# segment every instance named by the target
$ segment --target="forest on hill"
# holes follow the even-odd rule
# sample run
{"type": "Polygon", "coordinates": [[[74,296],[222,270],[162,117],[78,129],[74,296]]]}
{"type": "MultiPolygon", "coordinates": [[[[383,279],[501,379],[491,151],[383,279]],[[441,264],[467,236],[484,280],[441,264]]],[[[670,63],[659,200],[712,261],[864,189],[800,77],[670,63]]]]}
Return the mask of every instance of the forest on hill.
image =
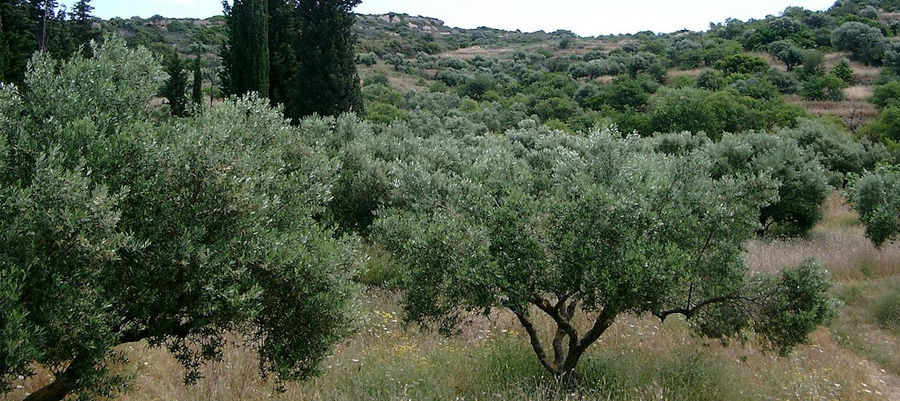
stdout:
{"type": "Polygon", "coordinates": [[[778,15],[710,24],[709,30],[582,37],[568,31],[528,32],[447,27],[440,19],[402,14],[357,15],[358,0],[237,0],[223,5],[223,15],[205,19],[96,19],[90,0],[66,9],[52,0],[0,0],[0,400],[122,399],[621,399],[714,400],[803,399],[894,400],[900,392],[900,29],[900,0],[841,0],[822,12],[790,7],[778,15]]]}

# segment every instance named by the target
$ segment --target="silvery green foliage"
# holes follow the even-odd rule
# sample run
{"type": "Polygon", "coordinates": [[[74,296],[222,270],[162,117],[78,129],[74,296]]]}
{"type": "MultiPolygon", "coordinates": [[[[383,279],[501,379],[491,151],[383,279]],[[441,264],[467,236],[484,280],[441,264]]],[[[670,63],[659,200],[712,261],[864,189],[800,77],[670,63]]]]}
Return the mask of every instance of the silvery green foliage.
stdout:
{"type": "Polygon", "coordinates": [[[873,169],[877,163],[888,159],[890,155],[883,144],[874,144],[861,142],[854,140],[850,133],[838,126],[811,119],[803,119],[798,121],[797,128],[785,128],[778,131],[778,135],[795,139],[799,145],[814,153],[828,173],[830,184],[838,188],[842,187],[848,174],[860,174],[866,169],[873,169]]]}
{"type": "Polygon", "coordinates": [[[856,178],[850,185],[849,194],[852,206],[860,215],[860,220],[866,225],[866,235],[876,246],[881,247],[887,242],[895,241],[900,233],[900,168],[881,166],[856,178]]]}
{"type": "Polygon", "coordinates": [[[776,182],[777,198],[769,204],[761,208],[759,216],[761,234],[770,233],[779,235],[796,236],[804,235],[822,219],[822,206],[829,193],[825,171],[816,158],[814,151],[808,151],[799,146],[795,139],[761,132],[749,132],[742,134],[725,134],[719,142],[712,144],[704,149],[711,161],[711,174],[716,177],[766,174],[776,182]]]}
{"type": "Polygon", "coordinates": [[[159,82],[159,65],[145,49],[127,49],[121,39],[110,38],[89,59],[78,56],[62,64],[42,56],[35,58],[24,89],[0,88],[0,201],[3,206],[0,222],[0,372],[3,391],[38,365],[55,375],[55,380],[41,391],[58,396],[75,393],[85,396],[114,396],[127,382],[107,369],[118,355],[112,348],[123,343],[145,340],[154,346],[166,346],[186,368],[188,382],[197,378],[200,364],[219,357],[228,333],[241,333],[259,354],[261,372],[281,380],[301,379],[315,373],[319,362],[352,326],[355,287],[349,283],[358,261],[354,238],[337,236],[324,220],[338,165],[334,158],[318,150],[263,99],[235,99],[191,118],[172,119],[148,107],[159,82]]]}
{"type": "MultiPolygon", "coordinates": [[[[443,138],[443,152],[453,156],[444,163],[435,163],[436,157],[401,157],[385,169],[396,177],[389,180],[409,193],[403,202],[386,203],[369,229],[371,239],[390,252],[409,270],[402,273],[406,319],[450,333],[471,314],[486,314],[498,307],[514,312],[528,333],[538,359],[553,375],[571,374],[585,350],[622,314],[653,313],[662,319],[678,313],[691,318],[700,332],[717,337],[739,336],[749,329],[759,333],[761,341],[783,351],[804,340],[812,328],[828,320],[833,304],[826,294],[828,275],[814,263],[776,277],[751,277],[742,261],[743,243],[754,236],[759,226],[759,210],[777,199],[779,184],[766,170],[714,175],[715,161],[706,151],[689,149],[706,146],[703,139],[680,138],[680,151],[670,155],[653,151],[654,143],[634,137],[622,138],[611,132],[594,132],[586,136],[573,136],[540,128],[527,128],[496,135],[443,138]],[[542,341],[532,321],[535,312],[547,314],[557,325],[553,341],[542,341]],[[581,333],[570,322],[579,310],[593,321],[592,329],[581,333]],[[802,298],[780,297],[775,293],[795,284],[802,298]],[[787,311],[801,313],[803,318],[786,318],[787,311]]],[[[405,135],[400,146],[431,146],[428,141],[405,135]]]]}
{"type": "Polygon", "coordinates": [[[878,28],[872,27],[864,23],[855,21],[845,23],[835,30],[832,35],[832,43],[835,48],[839,50],[847,50],[852,52],[852,58],[858,60],[872,63],[880,61],[884,55],[886,44],[883,34],[878,28]]]}

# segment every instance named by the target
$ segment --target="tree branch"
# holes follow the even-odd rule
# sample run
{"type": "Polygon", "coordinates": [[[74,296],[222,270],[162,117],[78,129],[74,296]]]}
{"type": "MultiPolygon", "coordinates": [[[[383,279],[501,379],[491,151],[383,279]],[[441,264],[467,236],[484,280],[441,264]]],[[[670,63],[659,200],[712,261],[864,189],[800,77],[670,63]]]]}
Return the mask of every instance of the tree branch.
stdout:
{"type": "Polygon", "coordinates": [[[676,308],[660,312],[655,312],[652,314],[664,322],[667,317],[674,314],[680,314],[689,319],[699,310],[705,307],[714,304],[728,302],[744,298],[739,295],[730,295],[728,296],[723,296],[711,298],[699,303],[692,307],[689,305],[684,308],[676,308]]]}
{"type": "Polygon", "coordinates": [[[557,374],[559,370],[557,366],[549,360],[545,351],[541,344],[537,333],[533,325],[521,312],[514,312],[520,323],[529,335],[530,341],[533,349],[541,363],[547,370],[554,374],[557,374]]]}

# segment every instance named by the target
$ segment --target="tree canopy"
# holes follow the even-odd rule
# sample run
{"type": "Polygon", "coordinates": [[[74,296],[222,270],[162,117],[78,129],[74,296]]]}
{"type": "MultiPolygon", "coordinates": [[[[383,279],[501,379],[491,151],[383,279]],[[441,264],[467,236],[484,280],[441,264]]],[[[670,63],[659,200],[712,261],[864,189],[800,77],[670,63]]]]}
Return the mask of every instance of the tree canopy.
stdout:
{"type": "Polygon", "coordinates": [[[328,222],[321,220],[334,178],[335,160],[307,145],[298,129],[286,124],[279,110],[256,98],[233,101],[186,119],[155,118],[148,102],[162,79],[161,67],[146,49],[127,49],[122,39],[114,38],[95,50],[94,58],[76,57],[62,64],[47,56],[37,56],[22,88],[0,86],[0,214],[0,356],[0,390],[6,391],[16,375],[31,376],[39,365],[55,376],[53,381],[27,398],[36,400],[59,399],[73,393],[89,396],[114,396],[126,381],[108,367],[117,359],[116,345],[143,340],[154,346],[167,347],[187,369],[187,381],[196,380],[202,362],[219,358],[229,333],[242,333],[259,356],[261,371],[282,380],[302,379],[316,372],[318,363],[349,328],[354,315],[354,286],[350,283],[357,261],[354,239],[335,235],[328,222]]]}
{"type": "Polygon", "coordinates": [[[512,311],[520,321],[541,364],[555,376],[571,375],[583,354],[621,314],[651,313],[664,320],[675,313],[686,316],[700,333],[714,337],[740,336],[747,330],[757,331],[762,342],[782,352],[805,340],[806,334],[830,317],[833,303],[826,293],[830,281],[822,268],[811,262],[778,275],[750,275],[742,260],[743,243],[754,236],[759,227],[760,209],[777,200],[778,180],[763,172],[717,174],[714,160],[702,151],[673,154],[657,153],[647,141],[635,137],[619,138],[613,132],[594,132],[581,138],[542,129],[522,129],[498,136],[474,136],[454,141],[452,157],[435,166],[435,155],[396,162],[401,185],[417,192],[402,199],[388,199],[387,208],[377,214],[370,233],[377,244],[392,252],[405,265],[403,304],[407,319],[451,333],[470,314],[486,314],[499,307],[512,311]],[[546,314],[555,324],[553,339],[540,339],[533,314],[546,314]],[[592,322],[583,332],[572,322],[579,310],[592,322]]]}

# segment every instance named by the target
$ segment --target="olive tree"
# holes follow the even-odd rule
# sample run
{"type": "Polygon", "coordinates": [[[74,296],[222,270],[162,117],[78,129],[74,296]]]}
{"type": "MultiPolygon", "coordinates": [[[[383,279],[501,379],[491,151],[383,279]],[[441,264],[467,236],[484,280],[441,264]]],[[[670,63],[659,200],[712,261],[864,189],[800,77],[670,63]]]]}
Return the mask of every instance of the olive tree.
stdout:
{"type": "Polygon", "coordinates": [[[887,242],[896,240],[900,234],[900,170],[896,167],[887,167],[883,166],[864,174],[852,182],[848,192],[852,207],[860,214],[860,219],[866,226],[866,235],[876,246],[881,247],[887,242]]]}
{"type": "Polygon", "coordinates": [[[886,45],[885,39],[882,33],[879,29],[860,22],[847,22],[839,27],[833,32],[832,41],[834,47],[839,50],[844,50],[851,51],[854,59],[867,62],[875,62],[880,61],[883,56],[886,45]]]}
{"type": "Polygon", "coordinates": [[[759,234],[775,234],[791,236],[802,236],[809,232],[823,217],[822,206],[829,193],[826,172],[817,159],[815,152],[800,147],[795,138],[783,137],[763,132],[749,132],[744,134],[725,134],[720,141],[703,149],[711,159],[711,174],[717,178],[737,174],[768,174],[776,182],[777,198],[767,204],[762,206],[758,215],[760,225],[757,229],[759,234]]]}
{"type": "Polygon", "coordinates": [[[803,63],[804,59],[804,50],[791,41],[783,40],[772,42],[769,46],[769,52],[775,57],[784,62],[788,71],[792,71],[797,66],[803,63]]]}
{"type": "Polygon", "coordinates": [[[737,174],[713,177],[711,159],[701,151],[678,156],[655,153],[647,142],[632,136],[624,140],[609,132],[595,132],[582,138],[539,129],[527,129],[498,136],[470,138],[458,142],[461,170],[446,170],[439,185],[421,188],[424,202],[382,209],[372,227],[372,238],[408,267],[403,276],[405,319],[452,333],[468,316],[504,309],[514,314],[524,329],[541,366],[559,379],[571,380],[583,355],[622,314],[652,314],[662,320],[682,314],[699,333],[720,339],[754,331],[761,342],[784,353],[805,340],[808,333],[831,316],[832,302],[825,293],[830,286],[827,273],[812,261],[777,275],[750,275],[742,260],[743,243],[755,235],[760,208],[776,198],[777,184],[765,175],[737,174]],[[537,314],[552,320],[550,337],[542,336],[537,314]]]}
{"type": "Polygon", "coordinates": [[[111,38],[88,59],[79,55],[62,64],[42,56],[35,57],[23,88],[5,87],[0,90],[0,205],[0,375],[0,392],[4,392],[40,367],[54,377],[50,383],[28,396],[27,400],[60,400],[73,393],[85,398],[109,397],[126,388],[126,372],[111,369],[122,356],[116,346],[139,341],[166,348],[186,367],[186,381],[197,380],[202,362],[218,358],[230,333],[239,333],[247,346],[258,352],[261,372],[281,380],[301,379],[315,373],[319,362],[351,327],[355,291],[349,280],[357,263],[354,240],[337,237],[323,219],[336,167],[334,160],[307,144],[298,128],[291,127],[264,99],[233,100],[191,118],[173,119],[151,108],[149,101],[160,81],[160,66],[146,49],[128,49],[121,38],[111,38]]]}

